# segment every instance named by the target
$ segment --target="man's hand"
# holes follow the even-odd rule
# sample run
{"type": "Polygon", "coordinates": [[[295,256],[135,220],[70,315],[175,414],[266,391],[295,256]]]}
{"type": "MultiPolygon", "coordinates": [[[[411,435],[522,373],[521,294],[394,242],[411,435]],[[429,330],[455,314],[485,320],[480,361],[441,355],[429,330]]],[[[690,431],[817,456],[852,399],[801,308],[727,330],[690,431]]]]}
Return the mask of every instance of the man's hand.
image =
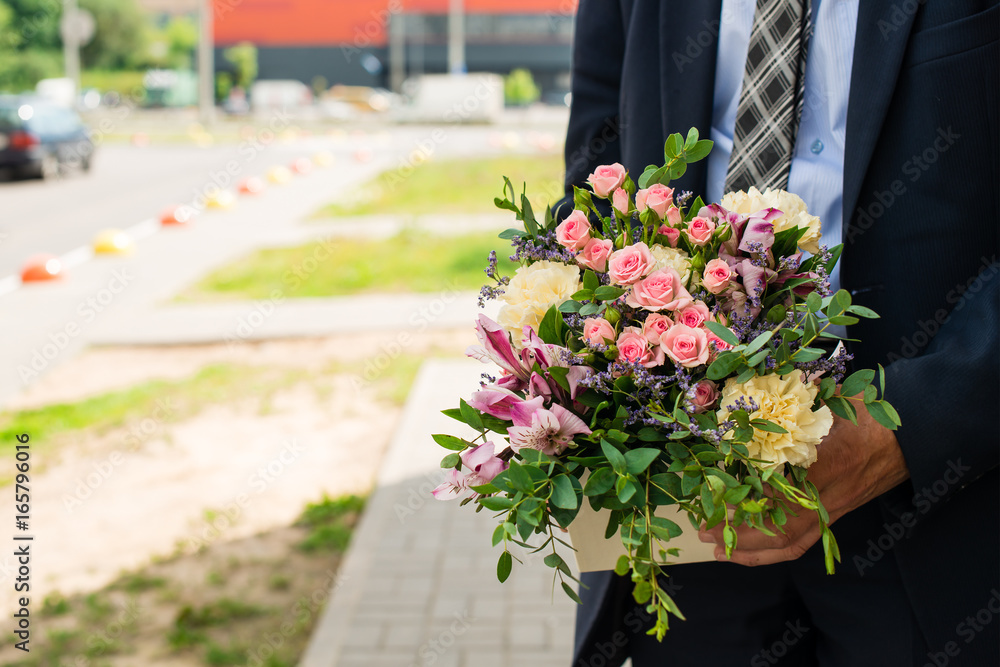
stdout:
{"type": "MultiPolygon", "coordinates": [[[[858,425],[836,416],[830,432],[819,446],[817,462],[808,468],[807,479],[815,484],[832,523],[844,515],[894,487],[909,478],[909,472],[894,433],[876,422],[858,401],[852,401],[858,408],[858,425]]],[[[770,523],[766,526],[777,534],[772,538],[746,525],[737,528],[737,545],[730,560],[726,558],[721,524],[699,534],[702,542],[716,542],[715,557],[721,561],[729,561],[749,566],[765,565],[797,559],[819,540],[821,533],[816,512],[797,508],[798,517],[789,516],[783,533],[770,523]]]]}

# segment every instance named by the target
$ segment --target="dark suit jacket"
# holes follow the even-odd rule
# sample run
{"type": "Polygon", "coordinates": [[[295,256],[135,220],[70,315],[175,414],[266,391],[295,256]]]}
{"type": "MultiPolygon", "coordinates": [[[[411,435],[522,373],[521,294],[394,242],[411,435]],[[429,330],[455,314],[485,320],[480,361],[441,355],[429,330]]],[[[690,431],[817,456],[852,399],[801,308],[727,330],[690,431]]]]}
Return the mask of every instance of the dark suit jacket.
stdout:
{"type": "MultiPolygon", "coordinates": [[[[925,642],[933,648],[958,639],[955,626],[984,607],[998,586],[998,452],[1000,445],[998,378],[998,228],[1000,221],[998,90],[998,30],[1000,15],[996,0],[932,0],[895,3],[861,0],[849,99],[844,177],[844,250],[841,267],[841,281],[857,302],[877,310],[882,319],[864,320],[849,333],[864,342],[852,350],[859,368],[887,364],[887,394],[904,423],[897,435],[912,478],[878,500],[887,518],[908,513],[916,525],[894,546],[897,562],[925,642]]],[[[704,138],[710,134],[721,0],[580,0],[573,58],[572,108],[566,145],[567,195],[598,165],[620,162],[633,174],[663,161],[662,147],[667,134],[697,127],[704,138]]],[[[578,624],[577,648],[590,646],[616,622],[610,609],[611,572],[587,576],[589,587],[578,624]]],[[[694,164],[676,186],[704,193],[707,163],[694,164]]],[[[980,643],[981,655],[995,657],[995,648],[980,643]]],[[[973,643],[962,657],[972,657],[973,643]]]]}

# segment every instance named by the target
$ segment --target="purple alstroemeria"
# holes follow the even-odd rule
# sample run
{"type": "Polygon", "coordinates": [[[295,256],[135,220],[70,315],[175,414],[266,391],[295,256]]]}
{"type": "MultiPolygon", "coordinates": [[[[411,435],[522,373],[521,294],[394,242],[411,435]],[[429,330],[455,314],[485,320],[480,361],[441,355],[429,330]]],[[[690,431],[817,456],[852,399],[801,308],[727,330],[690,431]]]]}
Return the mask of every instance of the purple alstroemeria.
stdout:
{"type": "Polygon", "coordinates": [[[762,254],[767,252],[774,244],[774,226],[772,221],[783,214],[779,209],[770,208],[756,213],[748,217],[738,248],[745,253],[753,252],[754,244],[759,242],[762,249],[762,254]]]}
{"type": "MultiPolygon", "coordinates": [[[[533,373],[529,381],[528,390],[529,397],[542,397],[546,403],[552,400],[553,389],[546,377],[538,373],[533,373]]],[[[555,388],[558,389],[558,384],[555,388]]]]}
{"type": "Polygon", "coordinates": [[[501,472],[507,469],[508,463],[495,455],[495,446],[493,442],[488,441],[476,447],[463,451],[460,456],[463,462],[471,471],[467,477],[467,486],[479,486],[489,483],[501,472]]]}
{"type": "MultiPolygon", "coordinates": [[[[511,406],[523,400],[518,396],[498,383],[484,387],[479,391],[473,393],[468,402],[470,406],[482,412],[504,420],[511,420],[510,412],[511,406]]],[[[510,378],[515,376],[506,376],[510,378]]]]}
{"type": "Polygon", "coordinates": [[[558,455],[572,443],[573,437],[577,434],[588,434],[592,432],[581,419],[556,402],[547,409],[543,407],[544,399],[539,396],[514,406],[510,412],[515,426],[509,427],[508,432],[511,448],[517,451],[525,447],[538,450],[549,455],[558,455]]]}
{"type": "Polygon", "coordinates": [[[531,369],[536,362],[542,370],[554,366],[567,366],[565,362],[561,360],[558,350],[563,349],[558,346],[545,343],[530,327],[525,326],[523,330],[521,357],[524,367],[531,369]]]}
{"type": "Polygon", "coordinates": [[[514,350],[508,333],[494,321],[485,315],[480,314],[476,324],[476,333],[481,345],[475,346],[469,346],[466,350],[466,355],[484,362],[492,361],[502,368],[508,376],[513,376],[516,380],[507,380],[504,387],[516,391],[523,388],[530,377],[530,365],[525,367],[520,356],[514,350]]]}
{"type": "Polygon", "coordinates": [[[450,469],[447,474],[446,480],[432,491],[432,495],[439,500],[448,500],[457,498],[472,487],[484,485],[493,480],[497,475],[508,467],[508,463],[495,455],[495,445],[491,442],[487,442],[474,448],[463,451],[460,456],[463,463],[471,471],[467,474],[458,469],[450,469]]]}
{"type": "Polygon", "coordinates": [[[435,488],[431,492],[434,497],[439,500],[450,500],[458,497],[468,490],[469,482],[465,474],[459,470],[453,468],[448,471],[446,481],[435,488]]]}

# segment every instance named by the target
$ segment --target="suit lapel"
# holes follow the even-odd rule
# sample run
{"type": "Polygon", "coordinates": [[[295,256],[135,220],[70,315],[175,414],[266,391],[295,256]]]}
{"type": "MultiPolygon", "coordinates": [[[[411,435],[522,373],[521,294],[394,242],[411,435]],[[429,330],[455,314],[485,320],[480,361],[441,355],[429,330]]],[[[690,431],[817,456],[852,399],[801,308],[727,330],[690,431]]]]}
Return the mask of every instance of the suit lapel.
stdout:
{"type": "MultiPolygon", "coordinates": [[[[703,138],[709,138],[711,129],[715,73],[717,57],[722,0],[676,0],[667,2],[658,2],[660,8],[658,37],[660,46],[661,100],[664,138],[672,133],[686,134],[689,128],[696,126],[703,138]]],[[[688,173],[678,182],[682,188],[704,193],[707,176],[707,159],[690,166],[688,173]]]]}
{"type": "Polygon", "coordinates": [[[850,86],[845,144],[843,202],[843,226],[844,238],[849,238],[846,233],[860,196],[861,187],[892,98],[914,17],[913,12],[900,12],[895,4],[879,2],[875,0],[860,0],[850,86]]]}

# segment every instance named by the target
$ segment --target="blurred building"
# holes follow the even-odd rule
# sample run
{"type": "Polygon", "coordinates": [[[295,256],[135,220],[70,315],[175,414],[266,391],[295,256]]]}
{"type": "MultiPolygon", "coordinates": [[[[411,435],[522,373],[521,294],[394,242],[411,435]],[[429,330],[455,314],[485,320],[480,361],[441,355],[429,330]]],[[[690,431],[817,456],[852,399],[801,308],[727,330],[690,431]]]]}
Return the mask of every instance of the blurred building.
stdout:
{"type": "MultiPolygon", "coordinates": [[[[312,86],[318,79],[324,83],[389,87],[389,36],[394,34],[394,47],[402,51],[405,75],[448,72],[448,0],[215,0],[214,32],[217,51],[217,68],[222,65],[221,52],[227,47],[246,40],[258,46],[259,79],[296,79],[312,86]]],[[[530,69],[545,98],[557,100],[568,90],[573,19],[577,0],[464,0],[466,70],[507,73],[516,68],[530,69]]]]}

